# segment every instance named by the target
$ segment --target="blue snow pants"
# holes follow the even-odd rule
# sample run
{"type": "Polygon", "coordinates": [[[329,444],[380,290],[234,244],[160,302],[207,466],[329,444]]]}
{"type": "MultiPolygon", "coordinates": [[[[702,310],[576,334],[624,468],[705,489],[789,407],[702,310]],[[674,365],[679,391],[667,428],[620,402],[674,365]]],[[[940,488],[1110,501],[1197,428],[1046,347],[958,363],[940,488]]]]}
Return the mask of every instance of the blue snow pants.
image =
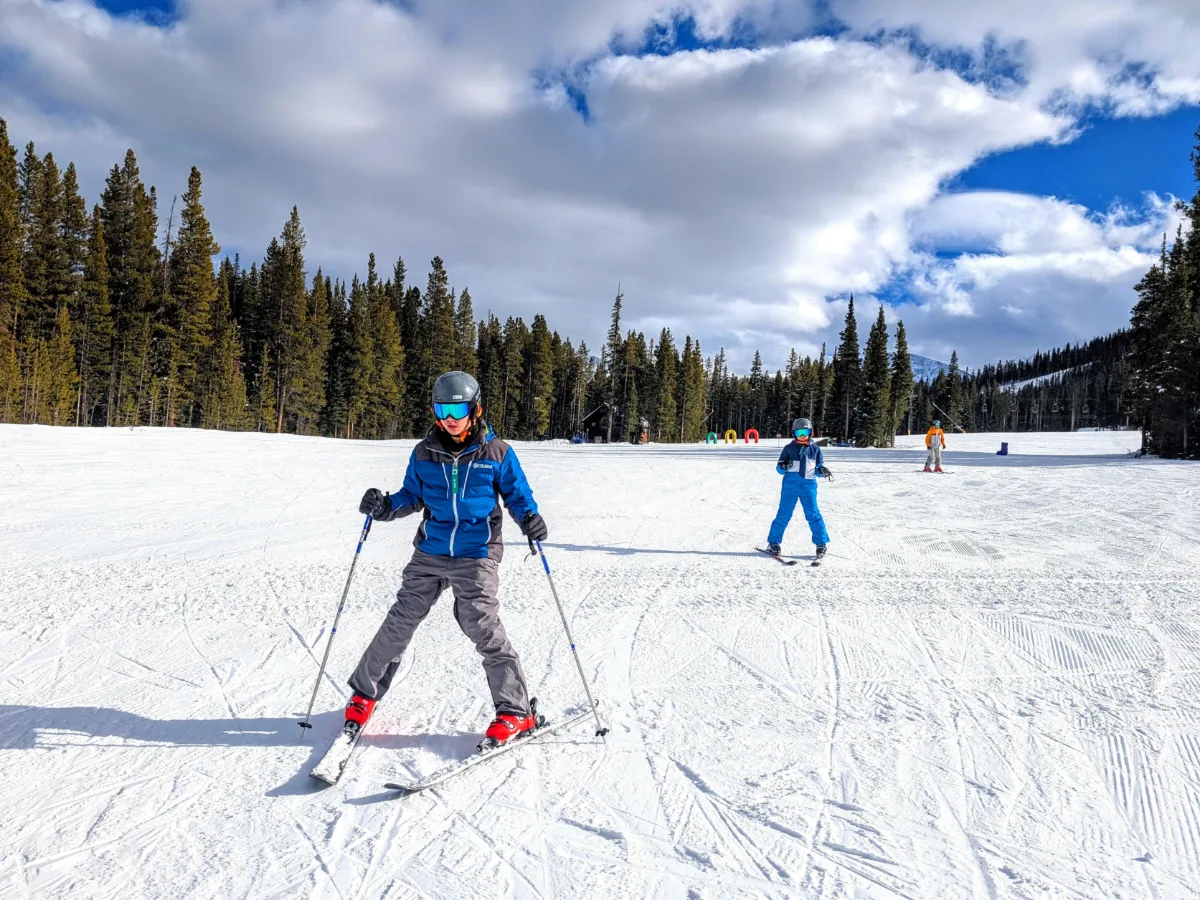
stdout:
{"type": "Polygon", "coordinates": [[[817,480],[793,476],[784,476],[778,512],[771,526],[768,538],[768,543],[781,543],[786,529],[792,517],[797,501],[801,503],[805,517],[808,523],[814,545],[828,544],[829,539],[822,516],[817,505],[817,480]]]}

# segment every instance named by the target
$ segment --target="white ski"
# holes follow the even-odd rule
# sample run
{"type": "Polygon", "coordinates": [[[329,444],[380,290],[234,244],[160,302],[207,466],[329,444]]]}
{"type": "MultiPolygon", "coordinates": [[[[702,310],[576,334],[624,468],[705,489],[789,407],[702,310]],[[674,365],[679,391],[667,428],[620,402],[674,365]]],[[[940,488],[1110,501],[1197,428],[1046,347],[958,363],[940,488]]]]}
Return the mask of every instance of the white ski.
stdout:
{"type": "Polygon", "coordinates": [[[311,777],[330,785],[336,784],[341,776],[363,730],[353,723],[346,723],[329,748],[310,773],[311,777]]]}
{"type": "Polygon", "coordinates": [[[454,762],[424,778],[411,783],[388,782],[383,787],[401,792],[401,796],[419,792],[440,784],[482,763],[501,755],[514,748],[522,746],[593,715],[593,710],[584,708],[560,719],[540,726],[514,738],[492,749],[479,750],[467,758],[454,762]]]}

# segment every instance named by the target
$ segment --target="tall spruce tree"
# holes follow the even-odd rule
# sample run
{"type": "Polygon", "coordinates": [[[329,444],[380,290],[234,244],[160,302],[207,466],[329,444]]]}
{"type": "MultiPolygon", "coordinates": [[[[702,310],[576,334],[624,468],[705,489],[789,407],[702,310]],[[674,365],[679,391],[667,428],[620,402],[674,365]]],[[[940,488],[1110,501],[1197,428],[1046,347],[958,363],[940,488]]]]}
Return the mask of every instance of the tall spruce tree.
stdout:
{"type": "Polygon", "coordinates": [[[156,239],[158,221],[155,200],[142,183],[134,153],[128,150],[122,167],[114,166],[108,177],[102,197],[102,217],[109,271],[109,289],[113,313],[113,323],[107,425],[131,425],[140,423],[143,410],[147,409],[152,377],[150,366],[151,314],[155,304],[154,281],[161,261],[156,239]]]}
{"type": "Polygon", "coordinates": [[[370,298],[366,287],[355,275],[352,280],[349,294],[346,363],[348,389],[347,404],[347,426],[346,437],[353,437],[365,418],[372,391],[372,381],[375,371],[375,350],[370,298]]]}
{"type": "Polygon", "coordinates": [[[550,333],[544,316],[539,314],[534,317],[525,354],[525,364],[526,376],[524,388],[525,398],[524,436],[528,438],[538,438],[548,433],[554,390],[553,375],[554,359],[550,333]]]}
{"type": "Polygon", "coordinates": [[[17,319],[24,304],[25,293],[22,263],[24,243],[24,225],[21,215],[21,198],[16,148],[10,141],[6,121],[0,117],[0,422],[14,422],[19,417],[20,373],[17,357],[17,319]]]}
{"type": "Polygon", "coordinates": [[[854,440],[858,446],[887,447],[892,443],[891,436],[892,410],[890,385],[891,379],[888,349],[888,332],[883,308],[880,304],[877,318],[869,333],[864,357],[858,407],[858,417],[854,440]]]}
{"type": "Polygon", "coordinates": [[[210,313],[208,346],[210,351],[201,363],[203,376],[199,406],[202,412],[203,427],[229,430],[243,430],[251,425],[249,413],[245,380],[241,368],[241,343],[233,317],[230,302],[232,271],[223,266],[218,278],[210,313]]]}
{"type": "Polygon", "coordinates": [[[502,325],[497,317],[490,313],[487,319],[479,323],[477,338],[478,381],[481,390],[484,413],[488,420],[494,427],[498,427],[503,414],[504,352],[502,325]]]}
{"type": "Polygon", "coordinates": [[[272,241],[262,268],[262,307],[271,314],[267,331],[274,361],[276,430],[282,433],[286,419],[293,429],[300,420],[312,422],[320,410],[324,387],[323,378],[313,376],[306,365],[313,355],[311,343],[312,337],[307,317],[309,302],[304,256],[306,239],[297,208],[293,207],[288,221],[284,226],[279,239],[272,241]]]}
{"type": "Polygon", "coordinates": [[[457,338],[457,357],[456,368],[477,377],[478,371],[478,361],[476,353],[476,326],[470,293],[465,286],[458,299],[455,315],[455,330],[457,338]]]}
{"type": "Polygon", "coordinates": [[[603,398],[607,406],[606,433],[606,442],[611,443],[615,427],[619,430],[622,424],[621,412],[618,408],[618,387],[621,383],[621,364],[623,360],[623,342],[620,322],[623,298],[623,293],[618,289],[612,309],[610,326],[605,346],[602,354],[600,376],[602,380],[603,398]]]}
{"type": "Polygon", "coordinates": [[[213,269],[213,257],[221,251],[214,238],[202,204],[201,172],[193,165],[189,177],[187,191],[184,195],[178,235],[170,257],[171,311],[174,317],[171,330],[175,337],[175,366],[177,385],[169,418],[170,423],[187,426],[195,425],[203,419],[197,403],[204,392],[203,382],[214,335],[212,308],[217,290],[213,269]]]}
{"type": "MultiPolygon", "coordinates": [[[[340,282],[335,284],[327,280],[326,291],[329,303],[329,319],[331,336],[326,369],[326,402],[322,412],[322,430],[325,435],[344,436],[347,430],[349,385],[348,378],[348,311],[346,306],[344,284],[340,282]]],[[[405,429],[410,424],[406,420],[405,429]]]]}
{"type": "Polygon", "coordinates": [[[69,307],[73,286],[72,261],[69,257],[64,228],[66,216],[66,202],[61,174],[52,154],[48,153],[34,169],[37,184],[26,186],[30,194],[28,229],[29,250],[25,257],[26,289],[29,299],[24,337],[34,340],[49,340],[55,332],[59,312],[69,307]]]}
{"type": "Polygon", "coordinates": [[[826,416],[826,427],[828,432],[841,439],[848,440],[852,438],[857,414],[856,408],[860,393],[861,373],[857,327],[854,311],[854,301],[851,295],[843,329],[840,335],[840,342],[834,352],[832,390],[832,416],[826,416]]]}
{"type": "MultiPolygon", "coordinates": [[[[332,338],[329,285],[319,266],[307,295],[304,317],[305,328],[299,344],[297,360],[298,376],[295,394],[296,434],[318,434],[322,414],[328,401],[326,390],[326,375],[332,338]]],[[[386,297],[381,300],[386,305],[386,297]]]]}
{"type": "MultiPolygon", "coordinates": [[[[890,432],[893,437],[903,426],[905,434],[911,434],[912,427],[911,416],[911,408],[913,388],[913,375],[905,328],[902,321],[898,321],[896,326],[895,349],[892,359],[891,374],[892,398],[892,410],[890,432]]],[[[894,439],[888,445],[894,445],[894,439]]]]}
{"type": "Polygon", "coordinates": [[[431,396],[432,383],[442,374],[455,368],[459,360],[459,336],[455,327],[454,302],[444,264],[440,257],[433,257],[424,298],[426,312],[428,351],[427,380],[422,393],[426,399],[431,396]]]}
{"type": "Polygon", "coordinates": [[[707,381],[699,341],[694,341],[690,335],[686,336],[679,379],[680,437],[681,442],[693,442],[702,438],[707,402],[707,381]]]}
{"type": "Polygon", "coordinates": [[[525,383],[525,355],[531,333],[521,317],[508,317],[503,328],[502,341],[502,392],[496,426],[503,429],[502,436],[518,439],[524,437],[521,412],[523,404],[525,383]]]}
{"type": "Polygon", "coordinates": [[[657,401],[652,420],[652,426],[657,442],[673,442],[678,439],[676,394],[678,382],[678,358],[670,328],[663,327],[656,348],[655,368],[656,374],[657,401]]]}
{"type": "Polygon", "coordinates": [[[111,351],[113,324],[109,288],[109,273],[101,210],[98,205],[93,208],[88,234],[81,288],[76,311],[76,338],[77,366],[80,378],[78,406],[76,416],[77,424],[88,425],[96,423],[95,411],[101,407],[106,397],[112,361],[111,351]]]}
{"type": "Polygon", "coordinates": [[[388,439],[395,438],[406,431],[411,417],[405,405],[406,374],[405,370],[406,354],[402,341],[399,321],[396,316],[390,293],[382,289],[374,276],[374,254],[369,259],[367,293],[372,333],[371,337],[373,373],[370,380],[365,421],[372,437],[388,439]]]}

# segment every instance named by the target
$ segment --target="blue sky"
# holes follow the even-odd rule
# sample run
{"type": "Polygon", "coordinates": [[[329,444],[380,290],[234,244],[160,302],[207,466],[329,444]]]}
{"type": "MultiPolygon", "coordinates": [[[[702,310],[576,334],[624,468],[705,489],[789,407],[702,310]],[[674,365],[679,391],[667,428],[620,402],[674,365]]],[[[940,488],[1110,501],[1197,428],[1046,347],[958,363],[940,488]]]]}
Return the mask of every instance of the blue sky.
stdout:
{"type": "Polygon", "coordinates": [[[176,4],[167,0],[157,0],[157,2],[147,2],[147,0],[102,0],[97,6],[115,15],[136,15],[152,17],[160,21],[173,18],[176,4]]]}
{"type": "Polygon", "coordinates": [[[949,186],[953,190],[1002,190],[1055,196],[1101,210],[1114,203],[1137,205],[1147,190],[1189,199],[1196,189],[1189,153],[1196,129],[1200,126],[1200,107],[1186,106],[1161,116],[1115,119],[1092,116],[1084,120],[1082,134],[1069,142],[1057,145],[1048,142],[985,158],[953,180],[949,186]]]}
{"type": "Polygon", "coordinates": [[[92,20],[77,14],[92,1],[10,0],[0,8],[0,103],[14,137],[76,162],[89,199],[96,199],[108,168],[133,146],[145,177],[165,198],[181,191],[192,163],[204,172],[206,206],[223,249],[257,260],[296,203],[308,233],[310,266],[349,279],[373,250],[386,265],[402,254],[419,285],[432,255],[443,256],[455,287],[469,286],[479,309],[528,318],[540,311],[563,333],[595,345],[604,335],[611,296],[622,283],[629,327],[699,336],[706,353],[723,346],[734,365],[745,367],[757,348],[770,366],[835,342],[851,292],[865,324],[882,302],[891,321],[903,317],[915,353],[975,365],[1109,332],[1126,324],[1135,283],[1178,218],[1169,201],[1194,193],[1189,153],[1200,117],[1200,15],[1169,0],[1061,0],[1057,17],[1046,17],[1043,0],[974,5],[942,0],[549,0],[275,3],[217,0],[185,4],[100,0],[92,20]]]}

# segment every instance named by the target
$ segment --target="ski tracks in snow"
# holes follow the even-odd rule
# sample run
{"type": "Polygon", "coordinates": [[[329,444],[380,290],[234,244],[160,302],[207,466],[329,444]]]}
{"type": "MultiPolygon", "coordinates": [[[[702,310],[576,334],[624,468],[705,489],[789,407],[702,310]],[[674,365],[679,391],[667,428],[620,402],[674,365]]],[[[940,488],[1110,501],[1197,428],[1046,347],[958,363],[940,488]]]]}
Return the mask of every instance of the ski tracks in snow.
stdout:
{"type": "MultiPolygon", "coordinates": [[[[574,637],[611,732],[602,743],[585,722],[419,796],[398,800],[380,786],[398,770],[426,771],[470,749],[492,712],[478,657],[453,622],[448,595],[434,607],[340,785],[323,791],[308,784],[312,758],[337,725],[346,677],[393,596],[415,523],[379,524],[365,547],[317,702],[312,736],[297,734],[361,520],[352,507],[358,489],[397,469],[410,446],[202,434],[193,440],[244,456],[235,480],[198,450],[176,472],[160,445],[192,435],[81,432],[66,437],[120,450],[124,463],[87,471],[90,499],[73,524],[74,542],[55,541],[57,522],[24,517],[29,545],[0,534],[19,566],[0,567],[0,687],[0,785],[10,813],[0,825],[0,895],[147,898],[173,895],[334,898],[635,896],[640,897],[884,898],[1189,897],[1200,880],[1200,627],[1199,514],[1181,503],[1195,470],[1147,461],[1020,465],[980,454],[954,478],[899,478],[904,452],[829,450],[839,480],[819,488],[834,553],[821,569],[779,567],[757,554],[778,493],[774,446],[701,448],[518,446],[553,535],[546,548],[574,637]],[[205,498],[194,521],[169,522],[152,541],[137,516],[157,490],[169,495],[182,481],[205,498]],[[283,485],[309,485],[263,519],[256,510],[283,485]],[[61,561],[37,558],[32,544],[60,547],[61,561]],[[151,458],[163,484],[144,476],[151,458]]],[[[509,522],[510,553],[502,568],[504,621],[547,714],[583,702],[577,674],[542,572],[509,522]]],[[[807,553],[806,526],[796,517],[784,552],[807,553]]],[[[57,482],[88,466],[58,455],[57,482]]],[[[25,475],[14,500],[42,489],[25,475]]]]}

